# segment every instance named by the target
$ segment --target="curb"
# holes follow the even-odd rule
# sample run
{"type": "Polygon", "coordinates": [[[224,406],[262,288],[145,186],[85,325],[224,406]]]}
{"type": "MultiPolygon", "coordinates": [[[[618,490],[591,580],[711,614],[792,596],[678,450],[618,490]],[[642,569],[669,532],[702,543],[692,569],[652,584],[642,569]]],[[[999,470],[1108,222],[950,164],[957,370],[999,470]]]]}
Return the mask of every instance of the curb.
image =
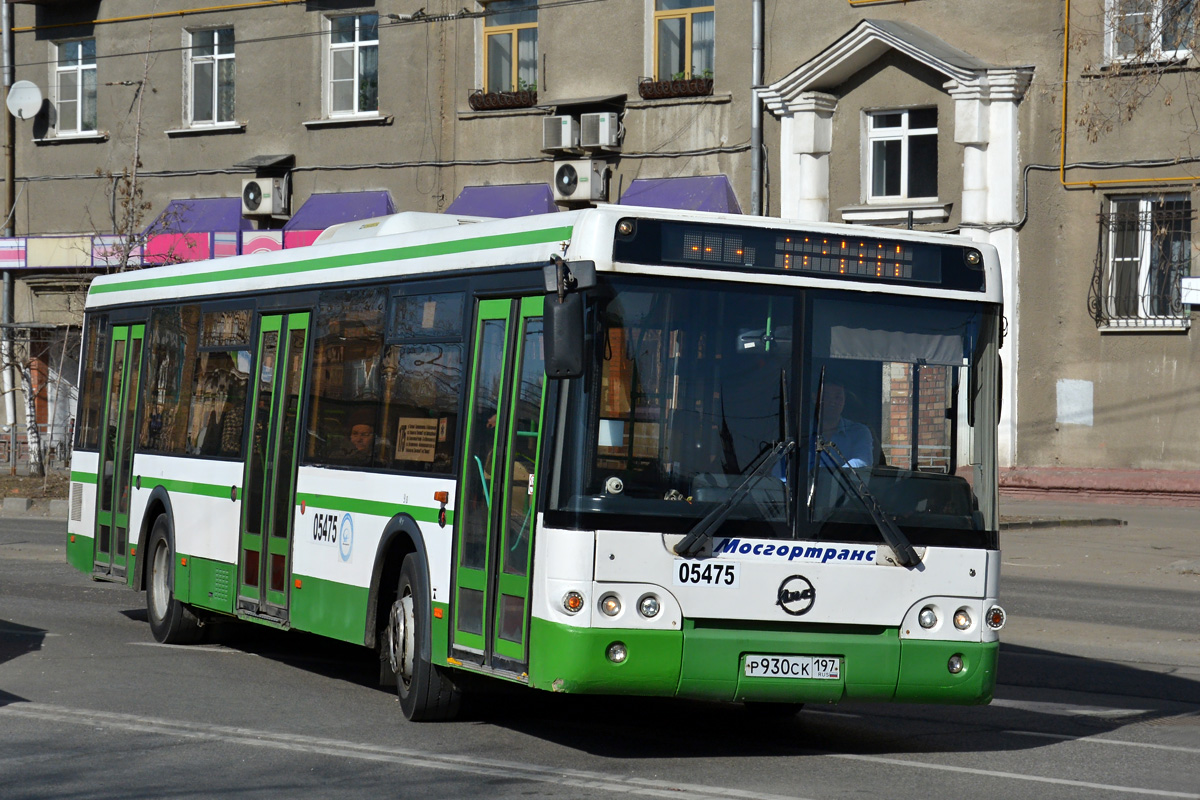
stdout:
{"type": "MultiPolygon", "coordinates": [[[[1085,518],[1071,517],[1045,517],[1012,515],[1008,516],[1001,514],[999,530],[1043,529],[1065,527],[1116,527],[1129,525],[1126,520],[1110,517],[1085,518]]],[[[20,497],[5,497],[0,505],[0,517],[27,518],[40,518],[67,521],[69,514],[68,500],[64,498],[40,498],[36,500],[20,497]]]]}
{"type": "Polygon", "coordinates": [[[1006,519],[1002,517],[999,526],[999,530],[1040,529],[1066,527],[1108,527],[1125,526],[1129,523],[1125,520],[1114,518],[1027,518],[1013,517],[1006,519]]]}
{"type": "Polygon", "coordinates": [[[69,504],[67,498],[30,498],[14,496],[4,497],[0,505],[0,518],[13,519],[45,519],[61,521],[65,523],[69,517],[69,504]]]}

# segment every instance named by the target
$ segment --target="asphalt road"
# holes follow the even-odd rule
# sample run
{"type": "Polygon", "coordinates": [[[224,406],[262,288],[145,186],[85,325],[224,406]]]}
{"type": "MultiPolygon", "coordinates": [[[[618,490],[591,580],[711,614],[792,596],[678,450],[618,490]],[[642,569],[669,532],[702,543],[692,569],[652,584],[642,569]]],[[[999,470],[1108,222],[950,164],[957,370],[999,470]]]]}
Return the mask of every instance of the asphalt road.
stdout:
{"type": "Polygon", "coordinates": [[[404,721],[393,694],[376,686],[375,656],[363,649],[242,624],[223,627],[210,645],[167,647],[154,644],[145,620],[144,597],[117,585],[92,582],[63,563],[62,522],[0,519],[0,798],[330,797],[565,798],[663,797],[732,798],[1048,798],[1155,797],[1200,798],[1200,659],[1187,656],[1197,637],[1197,594],[1183,589],[1144,589],[1016,575],[1002,585],[1011,618],[1037,621],[1004,637],[998,698],[989,708],[849,704],[806,709],[789,722],[760,723],[735,706],[684,702],[583,698],[520,692],[478,699],[454,723],[414,724],[404,721]],[[1177,652],[1154,644],[1173,637],[1183,643],[1177,652]]]}

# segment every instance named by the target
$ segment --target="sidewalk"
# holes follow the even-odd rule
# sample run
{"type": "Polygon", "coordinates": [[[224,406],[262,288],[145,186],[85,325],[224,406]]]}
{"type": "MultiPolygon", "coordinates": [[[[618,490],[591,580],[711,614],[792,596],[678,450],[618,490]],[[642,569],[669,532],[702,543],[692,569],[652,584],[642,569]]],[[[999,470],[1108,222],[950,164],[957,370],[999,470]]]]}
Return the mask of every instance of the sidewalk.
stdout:
{"type": "Polygon", "coordinates": [[[1001,543],[1004,573],[1044,578],[1051,574],[1059,580],[1187,590],[1200,591],[1200,509],[1189,508],[1001,498],[1001,543]]]}
{"type": "MultiPolygon", "coordinates": [[[[1200,594],[1200,509],[1001,497],[1000,541],[1004,573],[1032,577],[1054,576],[1058,580],[1096,583],[1111,582],[1131,586],[1192,590],[1200,594]]],[[[0,506],[0,516],[57,519],[65,523],[70,509],[66,498],[27,498],[8,496],[0,506]]]]}

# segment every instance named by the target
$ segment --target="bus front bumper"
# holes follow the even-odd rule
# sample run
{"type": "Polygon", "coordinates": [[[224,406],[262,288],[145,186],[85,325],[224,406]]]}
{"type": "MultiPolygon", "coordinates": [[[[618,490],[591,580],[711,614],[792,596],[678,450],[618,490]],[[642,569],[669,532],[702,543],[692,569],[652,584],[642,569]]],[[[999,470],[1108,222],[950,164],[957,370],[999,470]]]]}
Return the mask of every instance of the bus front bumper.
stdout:
{"type": "Polygon", "coordinates": [[[799,629],[780,630],[764,626],[685,620],[682,631],[578,628],[534,618],[531,633],[530,685],[538,688],[567,693],[650,695],[728,701],[807,703],[832,703],[844,700],[914,702],[949,704],[986,704],[993,698],[999,642],[961,642],[901,639],[898,628],[864,629],[814,625],[799,629]],[[746,676],[746,655],[834,657],[841,662],[835,678],[746,676]],[[611,661],[608,650],[616,642],[624,646],[625,658],[619,662],[611,661]],[[952,674],[949,666],[952,656],[961,658],[962,670],[952,674]]]}

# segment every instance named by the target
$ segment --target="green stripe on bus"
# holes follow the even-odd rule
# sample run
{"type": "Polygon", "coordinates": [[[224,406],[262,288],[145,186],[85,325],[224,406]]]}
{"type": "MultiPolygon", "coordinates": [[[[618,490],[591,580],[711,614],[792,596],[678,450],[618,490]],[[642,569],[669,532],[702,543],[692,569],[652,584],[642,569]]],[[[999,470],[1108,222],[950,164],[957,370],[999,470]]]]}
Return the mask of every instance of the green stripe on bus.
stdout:
{"type": "MultiPolygon", "coordinates": [[[[406,504],[367,500],[357,498],[305,493],[297,493],[297,503],[303,502],[307,505],[343,512],[365,514],[389,518],[399,513],[407,513],[419,522],[437,522],[440,509],[406,504]]],[[[446,521],[448,525],[453,523],[453,511],[446,510],[446,521]]]]}
{"type": "Polygon", "coordinates": [[[70,474],[70,479],[72,482],[76,482],[88,484],[96,484],[98,480],[98,474],[78,471],[72,471],[70,474]]]}
{"type": "Polygon", "coordinates": [[[573,228],[568,226],[554,228],[411,246],[371,252],[237,268],[213,272],[200,272],[163,277],[139,279],[107,284],[93,285],[91,291],[96,294],[214,283],[236,280],[272,277],[324,270],[368,265],[388,261],[397,261],[457,254],[474,251],[556,242],[570,239],[573,228]]]}
{"type": "Polygon", "coordinates": [[[156,478],[142,481],[142,488],[151,489],[157,486],[161,486],[168,491],[207,497],[216,497],[224,499],[230,499],[234,486],[230,484],[218,485],[189,481],[176,480],[163,478],[156,478]]]}

